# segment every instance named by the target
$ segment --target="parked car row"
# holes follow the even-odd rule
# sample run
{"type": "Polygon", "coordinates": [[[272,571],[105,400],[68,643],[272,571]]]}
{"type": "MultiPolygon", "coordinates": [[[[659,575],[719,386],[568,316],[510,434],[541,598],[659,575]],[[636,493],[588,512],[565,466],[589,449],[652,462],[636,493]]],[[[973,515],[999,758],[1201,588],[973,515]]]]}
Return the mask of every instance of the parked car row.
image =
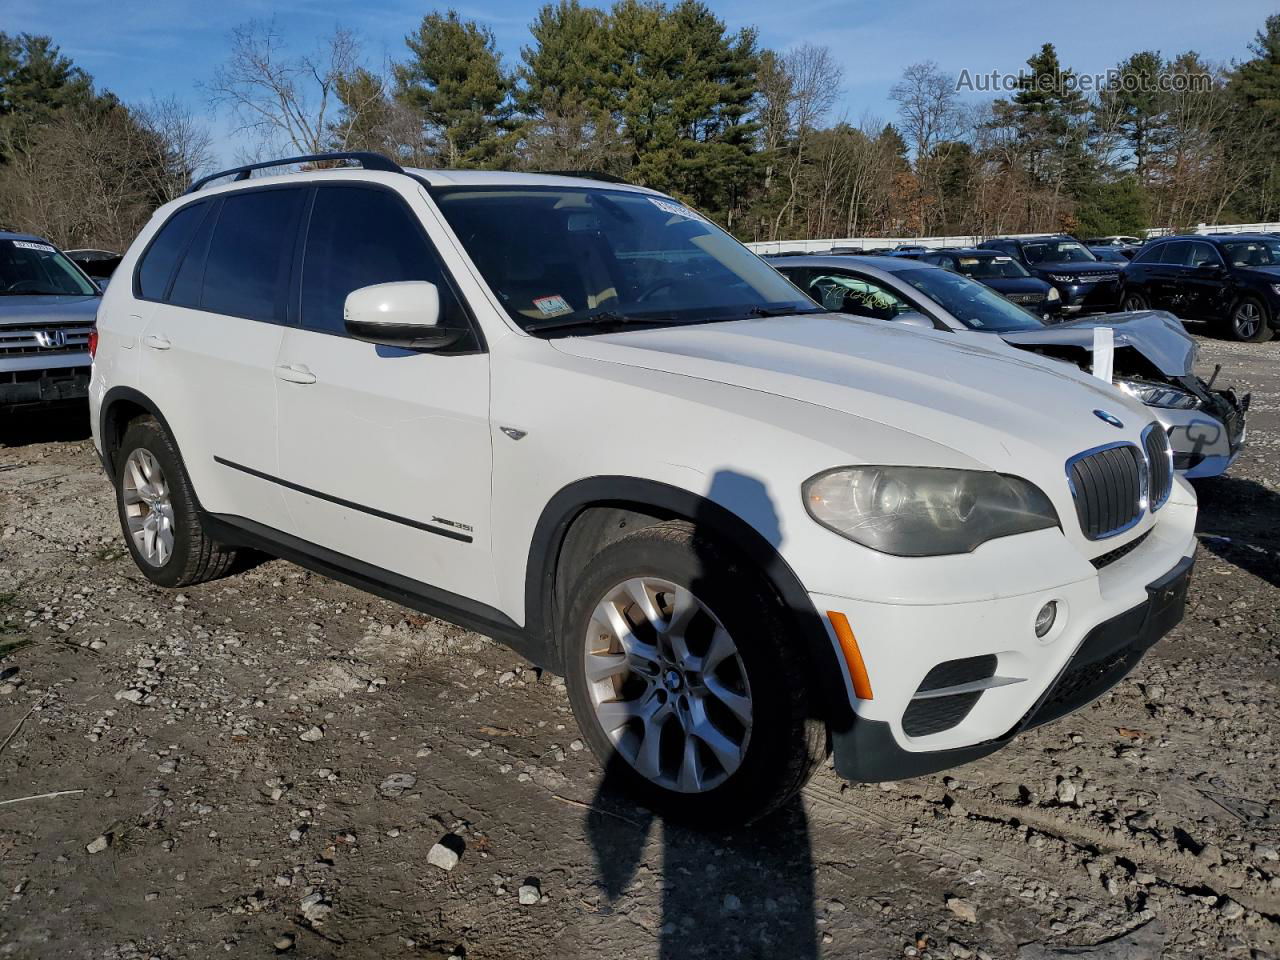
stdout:
{"type": "MultiPolygon", "coordinates": [[[[1225,469],[1243,441],[1246,402],[1193,376],[1194,342],[1163,313],[1146,310],[1100,321],[1043,322],[1115,304],[1118,272],[1068,236],[988,243],[943,257],[921,248],[893,258],[794,257],[768,264],[679,200],[644,188],[582,177],[405,169],[378,154],[342,154],[255,163],[207,178],[155,213],[100,296],[81,270],[37,237],[0,237],[10,295],[97,314],[89,395],[93,442],[114,488],[122,537],[139,570],[154,583],[174,589],[227,575],[239,550],[258,549],[499,639],[545,668],[563,673],[583,738],[640,800],[673,815],[721,824],[758,819],[786,803],[830,753],[843,778],[876,781],[923,775],[989,755],[1025,731],[1076,710],[1116,684],[1181,619],[1195,551],[1196,495],[1179,471],[1225,469]],[[259,170],[319,161],[324,168],[257,177],[259,170]]],[[[39,347],[61,314],[25,326],[39,347]]]]}
{"type": "MultiPolygon", "coordinates": [[[[1115,385],[1150,408],[1170,436],[1175,468],[1193,479],[1220,475],[1228,469],[1243,447],[1249,396],[1239,396],[1232,390],[1218,390],[1195,375],[1196,344],[1178,322],[1163,312],[1143,310],[1051,325],[954,268],[934,269],[927,254],[918,260],[869,257],[791,257],[770,262],[821,305],[839,312],[961,334],[995,334],[1012,346],[1069,362],[1086,371],[1093,370],[1094,329],[1104,326],[1113,332],[1114,354],[1111,364],[1115,385]]],[[[958,251],[955,260],[969,259],[958,251]]]]}

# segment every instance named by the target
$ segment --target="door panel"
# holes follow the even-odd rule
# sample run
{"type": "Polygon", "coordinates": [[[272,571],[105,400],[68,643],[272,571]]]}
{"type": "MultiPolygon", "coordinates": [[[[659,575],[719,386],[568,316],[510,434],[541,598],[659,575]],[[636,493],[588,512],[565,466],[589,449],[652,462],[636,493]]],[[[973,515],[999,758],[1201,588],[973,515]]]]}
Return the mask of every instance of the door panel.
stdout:
{"type": "Polygon", "coordinates": [[[495,603],[488,531],[491,455],[488,419],[489,357],[482,353],[458,356],[417,353],[364,343],[325,333],[290,328],[284,335],[277,364],[286,371],[304,367],[315,382],[301,383],[282,370],[278,378],[280,477],[309,491],[282,488],[298,536],[340,553],[484,603],[495,603]]]}
{"type": "Polygon", "coordinates": [[[273,369],[283,330],[279,325],[225,316],[160,303],[151,318],[139,348],[141,381],[164,415],[173,432],[199,500],[207,511],[243,516],[287,531],[287,517],[281,491],[274,485],[216,462],[214,457],[271,474],[278,470],[275,436],[276,399],[273,369]]]}

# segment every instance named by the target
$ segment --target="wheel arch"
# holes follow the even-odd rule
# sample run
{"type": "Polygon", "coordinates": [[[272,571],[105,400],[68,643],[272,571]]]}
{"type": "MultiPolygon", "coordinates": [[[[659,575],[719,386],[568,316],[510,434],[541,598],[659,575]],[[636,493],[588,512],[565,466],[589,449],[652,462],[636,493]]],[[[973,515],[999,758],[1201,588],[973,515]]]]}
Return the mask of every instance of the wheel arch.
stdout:
{"type": "Polygon", "coordinates": [[[101,443],[101,457],[104,469],[113,478],[117,468],[115,457],[123,440],[128,424],[140,416],[153,416],[169,435],[176,447],[180,448],[177,439],[157,405],[146,395],[131,387],[117,386],[107,391],[100,405],[99,420],[99,435],[101,443]]]}
{"type": "Polygon", "coordinates": [[[835,729],[847,728],[854,720],[841,667],[826,629],[801,582],[771,542],[750,523],[726,507],[692,491],[657,481],[625,476],[597,476],[573,482],[555,494],[543,509],[530,544],[525,595],[527,629],[543,640],[552,669],[563,670],[562,653],[558,642],[560,619],[573,577],[601,548],[641,527],[669,520],[688,520],[754,565],[777,596],[791,632],[802,644],[822,719],[835,729]]]}

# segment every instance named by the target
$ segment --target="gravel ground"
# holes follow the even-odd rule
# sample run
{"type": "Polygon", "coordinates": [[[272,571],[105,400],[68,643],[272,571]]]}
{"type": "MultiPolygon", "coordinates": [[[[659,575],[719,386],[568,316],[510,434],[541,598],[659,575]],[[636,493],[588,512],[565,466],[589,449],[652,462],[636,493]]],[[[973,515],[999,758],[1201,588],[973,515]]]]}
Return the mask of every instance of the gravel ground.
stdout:
{"type": "Polygon", "coordinates": [[[1205,339],[1204,364],[1222,363],[1222,381],[1254,390],[1250,445],[1228,479],[1201,484],[1201,547],[1186,620],[1113,692],[1086,709],[953,773],[880,786],[846,785],[824,770],[793,808],[766,827],[717,837],[664,826],[610,791],[600,766],[580,742],[562,684],[484,638],[383,602],[280,561],[260,562],[219,581],[176,593],[151,586],[136,570],[122,546],[111,496],[78,414],[8,431],[0,457],[0,827],[0,956],[94,958],[246,956],[543,958],[830,957],[1133,958],[1274,957],[1280,949],[1280,815],[1276,695],[1280,615],[1280,343],[1236,345],[1205,339]]]}

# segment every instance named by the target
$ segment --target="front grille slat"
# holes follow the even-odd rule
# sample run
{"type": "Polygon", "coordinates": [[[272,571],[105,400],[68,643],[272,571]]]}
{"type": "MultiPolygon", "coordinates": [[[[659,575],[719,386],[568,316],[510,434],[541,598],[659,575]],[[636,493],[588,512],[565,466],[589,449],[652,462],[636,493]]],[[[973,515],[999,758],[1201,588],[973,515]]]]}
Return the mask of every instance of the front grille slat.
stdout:
{"type": "Polygon", "coordinates": [[[1173,475],[1168,437],[1162,426],[1154,422],[1144,431],[1143,438],[1144,451],[1149,465],[1149,493],[1150,507],[1152,511],[1158,510],[1167,500],[1171,493],[1173,475]]]}
{"type": "Polygon", "coordinates": [[[88,339],[93,327],[81,321],[67,322],[63,321],[28,327],[0,327],[0,356],[51,355],[83,352],[87,347],[88,339]],[[65,342],[55,345],[46,345],[48,334],[58,334],[65,342]]]}
{"type": "Polygon", "coordinates": [[[1133,444],[1119,444],[1079,455],[1068,462],[1068,473],[1082,531],[1092,541],[1120,533],[1136,522],[1141,513],[1142,454],[1133,444]]]}

